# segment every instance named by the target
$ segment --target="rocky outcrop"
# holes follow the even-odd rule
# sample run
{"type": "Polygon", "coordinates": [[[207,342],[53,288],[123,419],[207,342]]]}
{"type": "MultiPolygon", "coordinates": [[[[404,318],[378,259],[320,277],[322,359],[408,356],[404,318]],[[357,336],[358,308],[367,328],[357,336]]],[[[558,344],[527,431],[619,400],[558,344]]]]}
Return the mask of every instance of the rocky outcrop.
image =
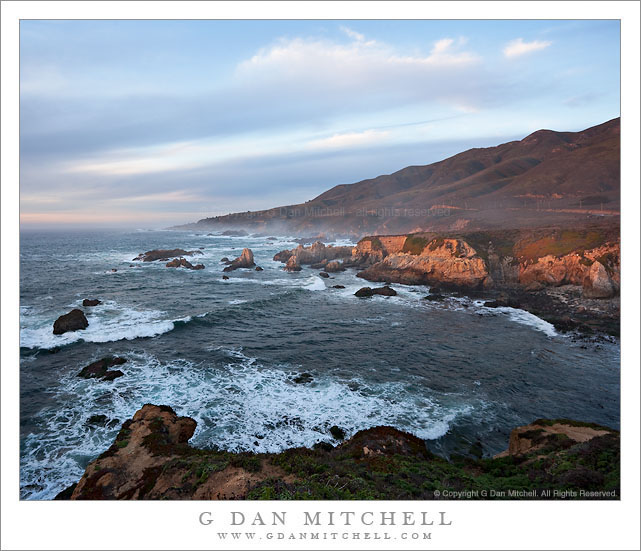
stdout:
{"type": "Polygon", "coordinates": [[[354,293],[357,297],[361,298],[365,298],[370,297],[375,295],[390,296],[396,296],[397,294],[395,290],[388,286],[382,286],[384,287],[371,289],[370,287],[364,287],[360,289],[354,293]]]}
{"type": "Polygon", "coordinates": [[[518,427],[511,431],[508,449],[494,457],[519,456],[525,455],[545,449],[549,445],[555,445],[560,442],[567,448],[574,444],[587,442],[593,438],[608,435],[616,435],[617,431],[591,423],[583,423],[565,419],[550,420],[546,419],[541,419],[527,425],[518,427]]]}
{"type": "Polygon", "coordinates": [[[248,235],[247,231],[240,229],[242,230],[227,230],[222,232],[221,235],[223,236],[244,237],[248,235]]]}
{"type": "Polygon", "coordinates": [[[123,371],[117,370],[111,370],[108,368],[118,365],[124,364],[127,360],[119,357],[107,357],[90,364],[82,369],[78,375],[80,377],[88,379],[92,378],[110,381],[124,375],[123,371]]]}
{"type": "Polygon", "coordinates": [[[283,269],[288,272],[297,272],[302,270],[302,267],[301,267],[299,262],[297,256],[290,256],[287,261],[283,269]]]}
{"type": "MultiPolygon", "coordinates": [[[[475,450],[466,456],[453,456],[449,461],[431,453],[422,439],[390,426],[380,426],[358,431],[351,438],[346,428],[335,425],[318,428],[326,435],[313,449],[299,448],[268,454],[238,453],[193,448],[187,444],[196,427],[194,419],[178,416],[171,407],[147,404],[124,423],[111,447],[88,465],[81,479],[58,495],[57,499],[89,500],[144,499],[381,499],[448,499],[441,490],[474,490],[478,499],[485,499],[482,490],[517,487],[533,493],[525,497],[536,499],[559,499],[558,495],[534,493],[541,488],[552,489],[602,491],[596,499],[618,499],[620,449],[618,432],[596,425],[566,420],[539,420],[513,431],[508,450],[498,457],[481,459],[482,451],[475,450]]],[[[95,416],[98,424],[107,422],[106,416],[95,416]]],[[[503,499],[524,499],[519,495],[506,495],[503,499]]]]}
{"type": "Polygon", "coordinates": [[[326,245],[319,241],[315,241],[311,246],[306,248],[302,244],[294,249],[281,251],[274,256],[274,261],[287,262],[291,256],[296,256],[299,264],[307,265],[311,265],[340,258],[351,258],[353,249],[351,246],[338,246],[326,245]]]}
{"type": "Polygon", "coordinates": [[[66,332],[82,330],[88,327],[89,323],[82,310],[78,309],[74,309],[66,314],[59,317],[53,324],[53,334],[58,335],[63,334],[66,332]]]}
{"type": "Polygon", "coordinates": [[[370,281],[389,281],[407,284],[415,284],[438,285],[442,287],[461,289],[478,289],[492,285],[485,262],[467,242],[457,239],[441,239],[432,240],[424,243],[418,255],[408,252],[393,253],[384,257],[382,261],[376,263],[356,275],[370,281]]]}
{"type": "Polygon", "coordinates": [[[137,261],[149,262],[156,261],[167,261],[176,257],[191,256],[199,254],[203,254],[201,250],[188,251],[181,249],[158,249],[140,253],[137,257],[132,260],[137,261]]]}
{"type": "Polygon", "coordinates": [[[82,303],[83,308],[84,307],[92,307],[101,304],[101,301],[97,299],[84,299],[82,303]]]}
{"type": "Polygon", "coordinates": [[[230,264],[224,268],[223,272],[229,272],[241,268],[251,268],[255,267],[253,252],[248,248],[244,248],[240,256],[230,262],[230,264]]]}
{"type": "Polygon", "coordinates": [[[330,261],[325,264],[324,268],[327,273],[335,273],[345,271],[345,268],[341,262],[335,260],[331,261],[330,261]]]}
{"type": "Polygon", "coordinates": [[[589,268],[587,273],[583,279],[583,296],[587,298],[595,298],[600,299],[613,297],[615,293],[615,285],[609,276],[604,266],[598,261],[594,261],[589,268]]]}
{"type": "Polygon", "coordinates": [[[187,269],[196,270],[200,270],[206,267],[202,264],[192,265],[190,262],[183,258],[176,258],[166,264],[166,267],[176,268],[183,267],[187,269]]]}

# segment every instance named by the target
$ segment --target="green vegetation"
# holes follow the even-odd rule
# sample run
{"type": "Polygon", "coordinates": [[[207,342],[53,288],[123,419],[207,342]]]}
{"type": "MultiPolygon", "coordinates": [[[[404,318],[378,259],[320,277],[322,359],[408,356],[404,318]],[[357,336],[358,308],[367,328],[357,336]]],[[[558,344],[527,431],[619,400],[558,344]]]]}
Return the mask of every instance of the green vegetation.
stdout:
{"type": "Polygon", "coordinates": [[[383,250],[383,246],[379,238],[375,236],[366,236],[359,241],[359,243],[364,242],[369,242],[371,243],[371,247],[373,250],[377,250],[381,251],[383,250]]]}

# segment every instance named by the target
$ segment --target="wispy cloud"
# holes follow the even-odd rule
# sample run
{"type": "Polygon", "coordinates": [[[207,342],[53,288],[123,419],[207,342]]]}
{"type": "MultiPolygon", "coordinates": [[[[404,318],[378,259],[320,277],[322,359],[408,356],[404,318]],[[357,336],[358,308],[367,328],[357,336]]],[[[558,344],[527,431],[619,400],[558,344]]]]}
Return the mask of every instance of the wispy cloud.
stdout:
{"type": "Polygon", "coordinates": [[[330,137],[311,141],[307,144],[310,149],[323,149],[346,148],[365,145],[369,145],[381,142],[389,135],[388,131],[371,129],[360,132],[351,132],[335,134],[330,137]]]}
{"type": "Polygon", "coordinates": [[[536,40],[529,42],[525,42],[522,38],[518,38],[506,44],[503,50],[505,57],[510,58],[514,58],[536,51],[542,50],[550,46],[553,42],[549,41],[540,41],[536,40]]]}

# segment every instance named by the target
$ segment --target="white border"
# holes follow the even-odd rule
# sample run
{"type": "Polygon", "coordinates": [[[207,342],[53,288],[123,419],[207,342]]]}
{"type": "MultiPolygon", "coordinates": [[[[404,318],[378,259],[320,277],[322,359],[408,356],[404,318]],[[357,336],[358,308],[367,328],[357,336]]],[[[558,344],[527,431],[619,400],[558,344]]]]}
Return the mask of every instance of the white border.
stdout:
{"type": "MultiPolygon", "coordinates": [[[[197,518],[201,511],[213,511],[215,516],[230,511],[290,511],[292,516],[301,511],[350,511],[383,510],[408,511],[446,511],[454,526],[432,530],[432,541],[419,546],[443,549],[639,549],[639,180],[639,3],[635,2],[8,2],[2,2],[2,345],[2,549],[223,549],[210,527],[199,526],[197,518]],[[165,18],[169,19],[238,18],[292,19],[301,18],[457,19],[462,15],[466,18],[622,19],[622,212],[623,280],[622,299],[622,501],[609,503],[527,502],[372,502],[248,503],[226,502],[152,503],[24,502],[18,501],[18,364],[18,222],[19,204],[18,181],[18,22],[20,18],[165,18]]],[[[370,541],[359,544],[329,541],[315,545],[310,541],[288,544],[288,548],[333,549],[368,549],[401,548],[401,544],[370,541]]],[[[287,544],[281,540],[260,540],[261,549],[278,549],[287,544]]],[[[248,542],[240,542],[236,548],[249,548],[248,542]]],[[[297,528],[290,522],[287,530],[297,528]]]]}

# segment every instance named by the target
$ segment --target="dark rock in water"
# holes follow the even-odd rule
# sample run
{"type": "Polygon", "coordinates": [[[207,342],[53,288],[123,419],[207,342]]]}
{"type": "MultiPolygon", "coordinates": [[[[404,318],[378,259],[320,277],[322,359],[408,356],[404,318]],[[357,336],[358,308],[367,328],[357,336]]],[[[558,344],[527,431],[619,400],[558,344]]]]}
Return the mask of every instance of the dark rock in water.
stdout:
{"type": "Polygon", "coordinates": [[[110,367],[123,364],[127,361],[125,358],[115,357],[107,357],[92,363],[82,369],[78,376],[88,379],[95,378],[110,381],[124,375],[123,371],[117,370],[109,370],[110,367]]]}
{"type": "Polygon", "coordinates": [[[426,296],[425,297],[424,295],[423,300],[434,301],[443,301],[445,297],[441,295],[435,295],[431,294],[426,296]]]}
{"type": "Polygon", "coordinates": [[[96,306],[102,303],[101,302],[101,301],[97,299],[84,299],[82,303],[82,306],[87,307],[92,306],[96,306]]]}
{"type": "Polygon", "coordinates": [[[199,250],[204,250],[204,247],[199,247],[199,250]]]}
{"type": "Polygon", "coordinates": [[[123,371],[117,370],[108,370],[102,379],[102,380],[107,381],[111,381],[115,379],[124,375],[123,371]]]}
{"type": "Polygon", "coordinates": [[[53,325],[53,334],[59,335],[69,331],[73,331],[85,329],[89,325],[88,321],[81,309],[73,309],[72,311],[58,318],[53,325]]]}
{"type": "Polygon", "coordinates": [[[484,306],[490,308],[505,307],[520,308],[520,302],[514,298],[506,296],[501,296],[495,300],[489,301],[484,302],[484,306]]]}
{"type": "Polygon", "coordinates": [[[92,426],[106,426],[109,420],[107,416],[103,414],[96,414],[89,417],[85,424],[92,426]]]}
{"type": "Polygon", "coordinates": [[[370,297],[374,295],[391,296],[396,296],[397,294],[395,290],[388,286],[384,286],[384,287],[372,289],[373,288],[366,287],[359,289],[355,294],[355,296],[360,297],[370,297]]]}
{"type": "Polygon", "coordinates": [[[346,287],[343,285],[335,285],[331,287],[334,287],[332,288],[339,289],[343,289],[346,287]]]}
{"type": "Polygon", "coordinates": [[[231,262],[228,257],[224,257],[220,259],[220,262],[229,263],[231,262]]]}
{"type": "Polygon", "coordinates": [[[386,296],[396,296],[397,292],[393,289],[387,285],[386,286],[379,288],[373,289],[373,293],[376,294],[386,296]]]}
{"type": "Polygon", "coordinates": [[[269,236],[265,238],[270,241],[274,241],[277,240],[277,237],[273,236],[269,236]]]}
{"type": "Polygon", "coordinates": [[[223,275],[222,278],[224,280],[228,280],[230,279],[229,276],[225,275],[223,275]]]}
{"type": "Polygon", "coordinates": [[[364,287],[353,293],[358,297],[370,297],[374,295],[374,291],[369,287],[364,287]]]}
{"type": "Polygon", "coordinates": [[[312,375],[308,373],[302,373],[293,378],[294,382],[298,384],[306,384],[311,382],[314,380],[312,375]]]}
{"type": "Polygon", "coordinates": [[[221,235],[225,236],[244,237],[248,235],[248,233],[244,230],[227,230],[221,233],[221,235]]]}
{"type": "Polygon", "coordinates": [[[326,272],[321,272],[320,271],[319,276],[323,278],[328,278],[330,277],[328,273],[326,272]]]}
{"type": "Polygon", "coordinates": [[[251,268],[255,266],[253,252],[248,248],[244,248],[240,256],[233,260],[229,265],[225,267],[223,271],[228,272],[241,268],[251,268]]]}
{"type": "Polygon", "coordinates": [[[190,262],[183,258],[177,258],[167,263],[165,267],[182,267],[193,270],[200,270],[206,267],[202,264],[192,265],[190,262]]]}
{"type": "Polygon", "coordinates": [[[111,272],[117,272],[118,270],[114,268],[113,269],[112,267],[111,272]]]}
{"type": "Polygon", "coordinates": [[[188,251],[179,248],[177,249],[159,249],[145,252],[140,254],[132,260],[145,262],[158,261],[167,261],[174,257],[192,256],[198,254],[203,254],[200,250],[188,251]]]}
{"type": "Polygon", "coordinates": [[[316,450],[320,450],[328,452],[332,451],[335,447],[333,445],[327,442],[323,442],[321,441],[313,445],[313,449],[316,450]]]}
{"type": "Polygon", "coordinates": [[[329,429],[330,434],[337,440],[344,440],[346,436],[346,435],[345,431],[341,428],[335,425],[329,429]]]}
{"type": "Polygon", "coordinates": [[[263,269],[263,268],[259,266],[256,266],[255,271],[259,272],[264,270],[263,269]]]}

